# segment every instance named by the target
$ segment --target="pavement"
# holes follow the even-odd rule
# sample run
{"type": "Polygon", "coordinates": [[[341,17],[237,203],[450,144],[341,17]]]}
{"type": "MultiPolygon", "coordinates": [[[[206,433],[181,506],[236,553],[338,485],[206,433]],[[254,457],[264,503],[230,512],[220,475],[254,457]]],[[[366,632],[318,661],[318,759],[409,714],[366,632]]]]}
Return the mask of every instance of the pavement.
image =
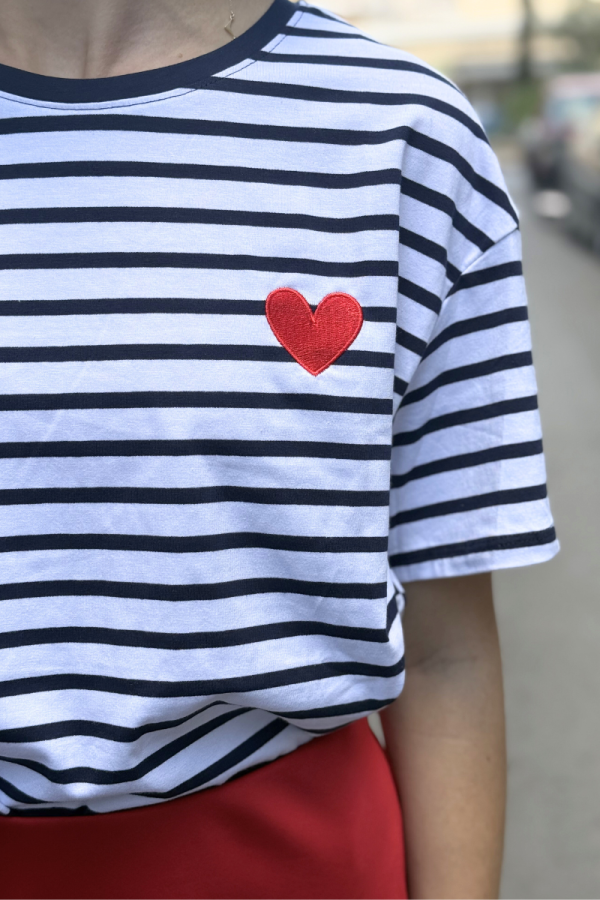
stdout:
{"type": "Polygon", "coordinates": [[[563,551],[553,561],[540,566],[500,572],[494,575],[497,611],[504,654],[509,756],[509,799],[506,851],[502,898],[600,898],[600,474],[600,258],[571,241],[555,223],[544,221],[535,215],[526,175],[513,152],[501,155],[510,190],[521,212],[534,347],[547,458],[550,498],[563,551]]]}

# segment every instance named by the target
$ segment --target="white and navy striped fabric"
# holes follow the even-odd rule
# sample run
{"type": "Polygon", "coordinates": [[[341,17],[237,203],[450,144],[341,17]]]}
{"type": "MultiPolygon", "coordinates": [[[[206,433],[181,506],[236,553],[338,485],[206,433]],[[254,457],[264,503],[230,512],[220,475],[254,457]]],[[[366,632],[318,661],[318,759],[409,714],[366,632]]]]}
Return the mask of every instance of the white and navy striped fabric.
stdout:
{"type": "Polygon", "coordinates": [[[59,80],[0,67],[0,809],[15,816],[102,812],[154,803],[214,785],[393,701],[403,686],[400,581],[457,575],[546,560],[558,549],[548,505],[516,216],[492,151],[464,96],[442,77],[404,53],[382,46],[319,8],[278,0],[246,34],[212,54],[165,69],[97,81],[59,80]],[[329,368],[314,378],[278,341],[265,315],[266,296],[282,287],[298,290],[314,308],[330,292],[348,293],[360,303],[365,321],[356,340],[329,368]]]}

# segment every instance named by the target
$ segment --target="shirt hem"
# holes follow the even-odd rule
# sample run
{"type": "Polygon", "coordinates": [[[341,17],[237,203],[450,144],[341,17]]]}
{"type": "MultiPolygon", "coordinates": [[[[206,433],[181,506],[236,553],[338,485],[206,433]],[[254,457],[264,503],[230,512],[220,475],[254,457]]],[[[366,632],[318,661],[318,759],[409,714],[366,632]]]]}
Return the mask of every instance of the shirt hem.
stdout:
{"type": "Polygon", "coordinates": [[[549,544],[532,547],[470,554],[460,558],[444,559],[394,568],[395,573],[402,583],[433,579],[450,578],[539,564],[549,561],[557,555],[560,549],[560,542],[556,540],[549,544]]]}

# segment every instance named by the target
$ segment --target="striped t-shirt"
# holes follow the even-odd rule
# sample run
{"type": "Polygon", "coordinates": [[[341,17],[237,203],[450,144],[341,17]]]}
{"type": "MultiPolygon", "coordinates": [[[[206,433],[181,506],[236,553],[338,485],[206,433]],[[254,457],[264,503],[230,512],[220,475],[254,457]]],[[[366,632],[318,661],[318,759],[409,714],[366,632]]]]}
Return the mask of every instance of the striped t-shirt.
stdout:
{"type": "Polygon", "coordinates": [[[0,66],[0,810],[17,815],[102,812],[155,803],[219,783],[392,702],[403,686],[402,581],[467,574],[546,560],[558,549],[548,504],[516,215],[487,139],[464,96],[444,78],[405,53],[380,45],[336,17],[306,4],[277,0],[257,24],[229,45],[197,59],[150,72],[89,81],[54,79],[0,66]]]}

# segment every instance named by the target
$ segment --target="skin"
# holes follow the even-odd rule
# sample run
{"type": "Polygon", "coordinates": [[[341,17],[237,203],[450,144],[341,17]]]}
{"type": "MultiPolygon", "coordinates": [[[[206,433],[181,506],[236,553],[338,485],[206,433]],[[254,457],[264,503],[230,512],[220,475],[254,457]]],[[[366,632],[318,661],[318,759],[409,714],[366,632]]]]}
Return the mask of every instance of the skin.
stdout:
{"type": "Polygon", "coordinates": [[[409,895],[414,898],[489,898],[498,897],[503,845],[506,785],[506,761],[502,672],[490,574],[406,584],[406,607],[404,623],[407,650],[406,687],[400,698],[381,715],[386,741],[401,800],[405,825],[409,895]]]}
{"type": "MultiPolygon", "coordinates": [[[[0,63],[44,75],[67,78],[102,78],[158,68],[184,61],[214,50],[232,40],[223,30],[229,19],[229,0],[0,0],[0,63]]],[[[235,14],[234,32],[237,37],[254,24],[268,9],[273,0],[230,0],[235,14]]]]}
{"type": "MultiPolygon", "coordinates": [[[[410,896],[416,898],[492,898],[498,895],[504,824],[506,764],[501,664],[489,574],[408,584],[404,623],[407,646],[407,682],[404,694],[382,715],[387,744],[402,803],[405,822],[410,896]]],[[[67,78],[102,78],[167,66],[211,51],[231,41],[223,29],[229,18],[229,0],[0,0],[0,63],[44,75],[67,78]]],[[[236,36],[252,26],[268,8],[272,0],[233,0],[236,36]]]]}

